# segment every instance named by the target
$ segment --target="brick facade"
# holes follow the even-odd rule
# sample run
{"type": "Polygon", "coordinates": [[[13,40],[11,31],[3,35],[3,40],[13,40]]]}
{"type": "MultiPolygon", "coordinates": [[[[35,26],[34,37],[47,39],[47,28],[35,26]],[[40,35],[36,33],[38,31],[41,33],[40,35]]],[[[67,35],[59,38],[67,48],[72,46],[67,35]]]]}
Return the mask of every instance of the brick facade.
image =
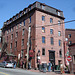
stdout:
{"type": "MultiPolygon", "coordinates": [[[[62,24],[58,25],[58,21],[60,21],[60,23],[64,22],[64,19],[63,12],[59,10],[52,7],[50,7],[44,4],[37,2],[34,3],[28,6],[28,8],[25,8],[26,11],[27,9],[27,13],[25,14],[24,15],[24,10],[23,11],[23,15],[14,21],[10,22],[9,21],[15,17],[17,16],[15,16],[9,20],[6,21],[6,25],[4,25],[3,30],[3,35],[5,39],[5,43],[6,41],[8,45],[7,50],[8,53],[11,53],[17,56],[16,60],[17,59],[18,61],[18,54],[22,55],[21,54],[21,51],[23,51],[23,57],[22,57],[25,62],[26,60],[25,56],[27,52],[27,48],[28,34],[28,29],[30,25],[31,27],[31,35],[30,40],[31,38],[30,42],[31,40],[31,49],[34,50],[35,54],[34,58],[33,56],[31,63],[33,68],[34,67],[37,67],[37,55],[39,50],[40,52],[40,62],[43,63],[48,63],[49,59],[50,61],[55,63],[55,65],[59,65],[61,61],[62,62],[63,62],[64,65],[64,45],[65,35],[65,31],[64,24],[62,24]],[[45,38],[45,43],[42,43],[42,36],[46,37],[45,38]],[[51,36],[53,39],[53,45],[51,45],[50,40],[51,36]],[[42,55],[42,51],[43,47],[45,50],[45,55],[42,55]],[[42,26],[45,27],[45,32],[42,32],[42,26]],[[51,57],[50,52],[52,52],[53,53],[55,57],[51,57]],[[53,29],[53,34],[50,34],[50,29],[53,29]],[[42,16],[46,17],[45,18],[44,22],[43,20],[42,22],[42,16]],[[50,23],[50,18],[52,18],[53,22],[54,23],[50,23]],[[24,39],[24,44],[22,47],[22,39],[24,39]],[[43,10],[42,8],[41,4],[42,5],[46,7],[43,10]],[[16,32],[18,32],[18,37],[16,37],[16,32]],[[17,47],[15,47],[15,42],[17,42],[17,47]],[[25,30],[24,33],[24,35],[22,35],[23,31],[23,29],[25,30]],[[61,34],[59,37],[58,32],[60,31],[61,33],[59,34],[61,34]],[[60,47],[59,44],[59,39],[61,42],[60,47]],[[57,14],[57,12],[60,12],[60,15],[57,14]],[[31,5],[31,9],[29,11],[29,8],[31,5]],[[30,16],[31,18],[31,23],[29,23],[30,21],[30,16]],[[12,48],[10,48],[10,47],[12,43],[12,48]],[[25,27],[24,24],[24,19],[25,21],[25,27]],[[58,55],[60,54],[63,56],[58,55]],[[61,52],[61,53],[58,52],[62,51],[61,52]],[[18,29],[17,27],[18,24],[18,29]],[[50,59],[53,58],[52,60],[50,59]],[[53,10],[53,14],[52,12],[53,10]],[[8,35],[7,33],[8,31],[8,35]],[[49,11],[50,10],[52,11],[49,11]]],[[[20,13],[17,15],[20,15],[21,11],[20,13]]]]}

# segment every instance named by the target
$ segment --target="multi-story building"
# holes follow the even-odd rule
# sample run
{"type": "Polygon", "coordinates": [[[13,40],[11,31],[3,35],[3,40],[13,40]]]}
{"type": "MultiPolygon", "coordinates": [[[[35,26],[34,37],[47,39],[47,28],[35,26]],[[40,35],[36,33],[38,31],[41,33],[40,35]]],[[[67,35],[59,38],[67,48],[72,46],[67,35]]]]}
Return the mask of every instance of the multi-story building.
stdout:
{"type": "Polygon", "coordinates": [[[69,45],[73,43],[75,43],[75,37],[74,39],[75,33],[75,29],[66,29],[65,32],[65,37],[68,38],[68,45],[69,45]]]}
{"type": "Polygon", "coordinates": [[[34,56],[33,57],[29,57],[27,58],[31,59],[31,63],[32,67],[37,67],[38,62],[40,61],[40,63],[48,63],[48,61],[54,62],[55,65],[60,65],[60,62],[63,62],[64,65],[64,43],[63,45],[65,38],[65,31],[64,24],[63,24],[65,17],[64,19],[63,11],[57,9],[47,5],[39,2],[36,2],[30,5],[22,11],[21,11],[17,14],[5,22],[3,27],[2,30],[4,39],[5,37],[5,42],[6,42],[8,46],[7,47],[7,53],[10,53],[16,55],[16,59],[18,60],[21,56],[21,59],[23,59],[23,61],[26,61],[27,57],[26,59],[27,53],[31,54],[27,51],[29,50],[33,50],[30,52],[34,52],[34,56]]]}

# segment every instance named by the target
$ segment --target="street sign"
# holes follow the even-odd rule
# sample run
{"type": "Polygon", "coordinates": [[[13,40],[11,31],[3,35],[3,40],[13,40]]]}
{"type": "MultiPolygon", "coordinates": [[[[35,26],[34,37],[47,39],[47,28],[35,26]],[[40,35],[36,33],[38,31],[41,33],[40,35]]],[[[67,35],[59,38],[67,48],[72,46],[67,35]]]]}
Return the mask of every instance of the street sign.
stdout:
{"type": "Polygon", "coordinates": [[[70,56],[68,56],[67,59],[69,62],[72,61],[72,57],[70,56]]]}

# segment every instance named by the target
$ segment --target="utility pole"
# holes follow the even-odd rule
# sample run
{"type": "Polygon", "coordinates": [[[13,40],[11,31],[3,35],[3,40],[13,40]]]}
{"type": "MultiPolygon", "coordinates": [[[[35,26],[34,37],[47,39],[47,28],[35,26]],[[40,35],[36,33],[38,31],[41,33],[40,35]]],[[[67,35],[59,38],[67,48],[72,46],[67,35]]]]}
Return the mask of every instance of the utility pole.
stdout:
{"type": "Polygon", "coordinates": [[[30,36],[31,30],[31,26],[29,26],[28,34],[28,38],[27,47],[27,68],[28,70],[28,65],[29,53],[29,48],[30,44],[29,46],[30,42],[30,36]]]}

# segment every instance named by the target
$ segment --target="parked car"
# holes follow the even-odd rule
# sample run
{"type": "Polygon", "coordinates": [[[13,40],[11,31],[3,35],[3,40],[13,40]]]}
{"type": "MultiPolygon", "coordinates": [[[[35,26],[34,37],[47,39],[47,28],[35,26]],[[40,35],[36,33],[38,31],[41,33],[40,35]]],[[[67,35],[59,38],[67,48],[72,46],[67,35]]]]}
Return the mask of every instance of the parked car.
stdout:
{"type": "Polygon", "coordinates": [[[4,62],[0,63],[0,67],[4,67],[5,69],[5,67],[9,68],[13,68],[13,63],[12,63],[8,61],[2,61],[4,62]]]}

